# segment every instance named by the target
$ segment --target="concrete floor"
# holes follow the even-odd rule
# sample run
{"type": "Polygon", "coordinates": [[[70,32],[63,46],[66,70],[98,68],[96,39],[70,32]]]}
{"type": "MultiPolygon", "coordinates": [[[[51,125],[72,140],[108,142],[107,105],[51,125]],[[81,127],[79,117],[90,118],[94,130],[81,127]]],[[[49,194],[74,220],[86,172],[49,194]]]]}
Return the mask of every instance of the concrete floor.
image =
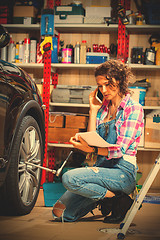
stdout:
{"type": "MultiPolygon", "coordinates": [[[[80,240],[111,240],[117,238],[117,234],[106,232],[106,228],[119,228],[119,224],[106,224],[102,222],[103,218],[101,216],[99,211],[97,210],[94,211],[95,215],[89,214],[79,221],[72,223],[59,223],[52,220],[51,210],[52,208],[44,206],[43,191],[41,188],[36,205],[33,210],[29,215],[18,217],[8,217],[0,216],[0,240],[65,240],[69,240],[73,239],[80,240]],[[99,231],[100,229],[104,229],[104,231],[99,231]]],[[[156,204],[143,203],[142,207],[137,213],[126,235],[125,239],[130,240],[160,240],[160,205],[156,204]]]]}

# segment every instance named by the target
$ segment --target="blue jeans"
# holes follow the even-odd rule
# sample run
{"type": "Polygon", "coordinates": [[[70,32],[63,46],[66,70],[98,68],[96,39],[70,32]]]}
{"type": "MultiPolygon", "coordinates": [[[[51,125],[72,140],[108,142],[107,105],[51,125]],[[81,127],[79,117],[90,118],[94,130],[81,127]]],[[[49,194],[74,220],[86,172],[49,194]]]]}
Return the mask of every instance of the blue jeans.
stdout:
{"type": "Polygon", "coordinates": [[[103,199],[106,194],[107,190],[109,190],[113,192],[117,192],[121,191],[127,193],[125,194],[130,194],[134,190],[135,184],[135,173],[136,173],[134,165],[133,165],[126,161],[122,158],[118,159],[112,159],[110,163],[110,167],[108,168],[99,167],[95,167],[96,169],[88,167],[78,168],[67,172],[62,176],[62,180],[63,184],[67,190],[62,197],[58,200],[66,206],[63,216],[64,221],[68,221],[70,222],[75,221],[81,217],[85,215],[92,210],[97,207],[97,202],[99,199],[103,199]]]}
{"type": "MultiPolygon", "coordinates": [[[[63,213],[63,219],[70,222],[75,221],[81,217],[85,215],[92,210],[97,206],[97,201],[104,198],[108,190],[112,192],[123,192],[129,194],[134,190],[136,182],[135,183],[136,175],[136,170],[134,165],[126,161],[122,157],[118,159],[114,159],[108,160],[103,156],[97,155],[97,161],[94,167],[80,168],[68,171],[62,177],[62,181],[64,186],[67,190],[63,196],[57,201],[59,201],[66,206],[66,208],[63,213]]],[[[103,123],[98,126],[97,131],[104,139],[110,143],[116,143],[117,135],[115,126],[116,118],[108,122],[103,123]]],[[[121,115],[122,111],[120,111],[116,119],[121,115]]]]}

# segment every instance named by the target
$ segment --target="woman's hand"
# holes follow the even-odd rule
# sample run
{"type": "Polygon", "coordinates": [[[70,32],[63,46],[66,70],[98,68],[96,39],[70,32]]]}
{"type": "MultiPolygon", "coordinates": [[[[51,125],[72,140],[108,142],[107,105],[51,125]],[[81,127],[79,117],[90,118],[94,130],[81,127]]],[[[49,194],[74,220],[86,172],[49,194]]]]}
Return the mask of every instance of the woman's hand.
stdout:
{"type": "Polygon", "coordinates": [[[90,93],[89,98],[90,110],[94,110],[94,111],[98,112],[98,111],[100,108],[102,104],[96,99],[96,94],[98,90],[98,88],[95,89],[95,90],[90,93]]]}
{"type": "Polygon", "coordinates": [[[70,143],[73,144],[74,147],[87,153],[89,153],[93,152],[93,148],[88,145],[86,141],[84,141],[79,135],[78,138],[78,142],[75,137],[76,136],[70,138],[70,143]]]}

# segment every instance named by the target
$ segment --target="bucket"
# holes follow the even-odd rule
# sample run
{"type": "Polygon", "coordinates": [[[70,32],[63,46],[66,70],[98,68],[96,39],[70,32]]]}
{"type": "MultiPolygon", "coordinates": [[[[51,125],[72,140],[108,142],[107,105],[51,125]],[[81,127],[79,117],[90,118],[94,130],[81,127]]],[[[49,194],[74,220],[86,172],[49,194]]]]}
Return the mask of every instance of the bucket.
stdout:
{"type": "Polygon", "coordinates": [[[62,63],[71,63],[72,59],[72,49],[68,48],[64,48],[63,50],[62,48],[62,63]]]}
{"type": "Polygon", "coordinates": [[[133,86],[128,88],[131,90],[131,95],[134,100],[138,102],[143,106],[145,105],[145,102],[146,88],[144,87],[133,86]]]}

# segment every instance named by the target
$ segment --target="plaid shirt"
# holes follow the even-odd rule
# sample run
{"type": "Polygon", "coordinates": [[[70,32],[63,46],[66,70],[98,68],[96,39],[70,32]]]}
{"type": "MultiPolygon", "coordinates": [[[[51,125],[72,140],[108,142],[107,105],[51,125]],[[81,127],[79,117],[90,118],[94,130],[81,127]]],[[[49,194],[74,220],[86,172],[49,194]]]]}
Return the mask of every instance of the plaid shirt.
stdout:
{"type": "MultiPolygon", "coordinates": [[[[127,94],[118,107],[116,115],[117,115],[121,108],[122,109],[123,109],[122,113],[119,118],[116,122],[115,126],[116,126],[117,139],[116,144],[120,145],[118,146],[120,147],[108,147],[108,155],[105,159],[119,158],[126,154],[131,156],[135,156],[137,152],[137,148],[140,141],[140,136],[142,135],[142,131],[144,126],[144,115],[142,106],[138,103],[133,100],[130,96],[130,94],[127,94]]],[[[102,123],[105,117],[107,116],[108,112],[108,107],[109,101],[105,100],[97,115],[97,123],[96,121],[97,126],[102,123]]]]}

